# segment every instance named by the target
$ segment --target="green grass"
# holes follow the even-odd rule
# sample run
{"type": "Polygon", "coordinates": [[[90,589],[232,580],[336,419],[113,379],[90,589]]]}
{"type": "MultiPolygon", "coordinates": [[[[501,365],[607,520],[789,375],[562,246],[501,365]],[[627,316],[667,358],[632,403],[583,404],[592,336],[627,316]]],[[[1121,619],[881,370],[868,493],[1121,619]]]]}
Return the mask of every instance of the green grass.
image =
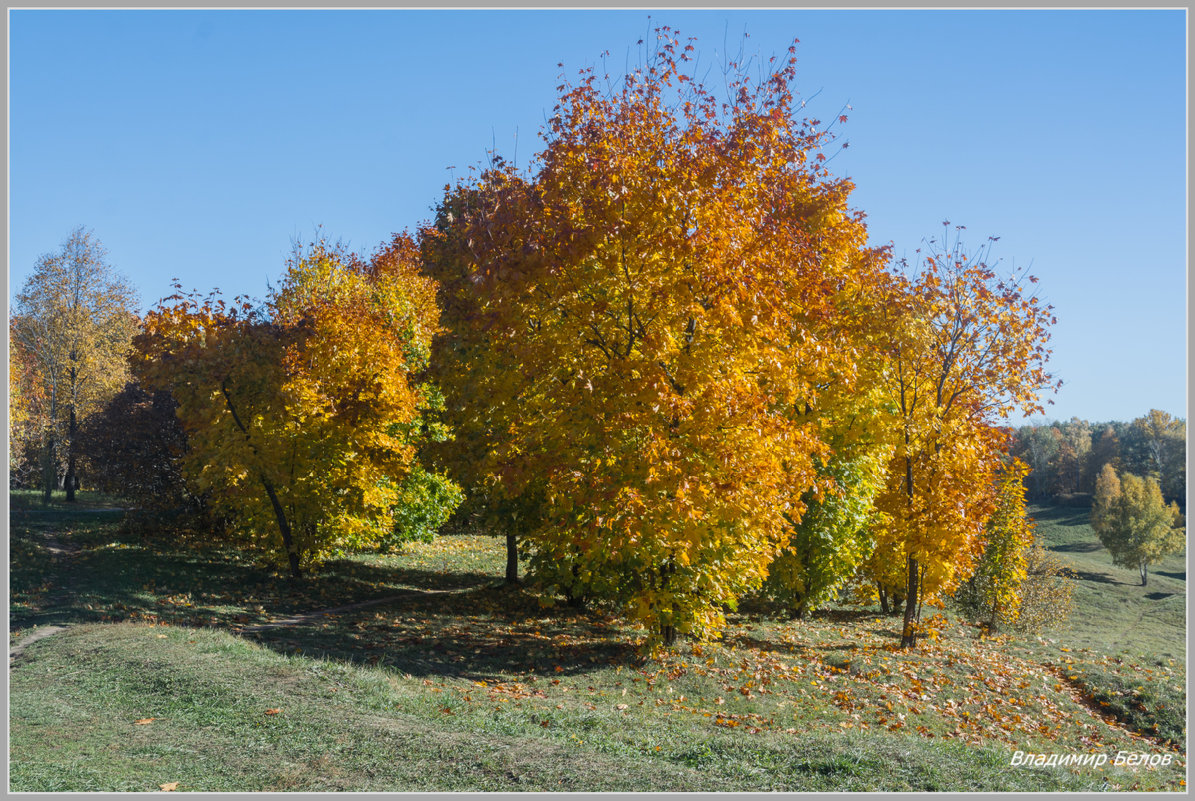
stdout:
{"type": "MultiPolygon", "coordinates": [[[[1181,705],[1159,688],[1184,686],[1186,665],[1173,657],[1127,658],[1094,650],[1101,629],[1075,613],[1080,646],[1063,629],[1041,638],[980,639],[978,629],[948,617],[938,638],[908,655],[894,649],[896,620],[868,610],[842,610],[800,622],[733,616],[724,643],[685,646],[655,661],[643,657],[641,633],[607,613],[544,607],[534,594],[499,587],[505,555],[499,539],[458,533],[387,556],[356,556],[333,562],[318,576],[295,584],[231,551],[122,532],[118,514],[14,504],[11,627],[21,632],[45,623],[74,624],[65,632],[32,644],[11,668],[10,790],[151,790],[177,780],[180,790],[901,790],[1073,790],[1180,788],[1186,757],[1160,741],[1186,728],[1181,705]],[[1174,764],[1156,769],[1028,769],[1008,766],[1015,750],[1042,753],[1134,751],[1172,754],[1174,764]],[[395,600],[313,620],[298,626],[245,631],[246,627],[293,615],[391,595],[395,600]],[[1143,695],[1125,695],[1126,681],[1144,666],[1157,672],[1143,695]],[[80,548],[72,557],[46,555],[45,532],[80,548]]],[[[1142,616],[1147,629],[1136,642],[1183,642],[1186,633],[1167,617],[1142,616]]],[[[1058,520],[1056,542],[1082,542],[1083,532],[1058,520]]]]}
{"type": "Polygon", "coordinates": [[[1147,585],[1142,588],[1137,570],[1115,566],[1088,523],[1088,509],[1061,507],[1036,507],[1030,510],[1043,543],[1064,559],[1069,568],[1075,611],[1067,621],[1037,638],[1023,638],[1015,645],[1032,659],[1052,667],[1062,678],[1077,687],[1100,714],[1112,717],[1132,730],[1185,750],[1186,733],[1185,592],[1185,554],[1173,555],[1150,569],[1147,585]]]}
{"type": "MultiPolygon", "coordinates": [[[[127,624],[77,626],[30,647],[28,661],[12,672],[11,789],[25,791],[138,791],[177,781],[181,790],[232,791],[279,790],[492,790],[681,791],[776,790],[1093,789],[1103,775],[1008,769],[1006,752],[883,734],[764,731],[747,735],[654,707],[624,713],[606,698],[599,704],[569,703],[560,687],[546,700],[503,683],[468,690],[458,681],[429,679],[308,657],[284,655],[219,631],[127,624]]],[[[586,674],[571,692],[595,699],[581,684],[606,682],[618,674],[606,667],[586,674]]]]}
{"type": "Polygon", "coordinates": [[[1088,523],[1088,509],[1057,507],[1050,508],[1035,507],[1030,510],[1036,521],[1036,530],[1045,545],[1065,560],[1074,574],[1072,585],[1076,612],[1061,629],[1047,636],[1064,637],[1071,647],[1096,649],[1105,654],[1150,659],[1185,659],[1186,566],[1184,553],[1171,556],[1150,569],[1147,586],[1141,587],[1137,571],[1113,565],[1109,552],[1101,546],[1097,536],[1088,523]]]}

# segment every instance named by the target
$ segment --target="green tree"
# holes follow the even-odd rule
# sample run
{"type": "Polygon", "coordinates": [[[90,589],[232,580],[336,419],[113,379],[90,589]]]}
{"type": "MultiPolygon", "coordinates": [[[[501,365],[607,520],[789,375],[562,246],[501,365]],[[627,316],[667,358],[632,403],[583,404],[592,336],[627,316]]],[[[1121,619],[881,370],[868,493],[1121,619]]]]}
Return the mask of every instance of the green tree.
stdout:
{"type": "Polygon", "coordinates": [[[827,481],[806,493],[801,499],[806,509],[801,515],[789,518],[792,532],[787,546],[769,567],[763,594],[788,606],[798,618],[826,603],[857,571],[874,550],[873,530],[879,514],[873,504],[884,484],[892,445],[857,432],[849,439],[839,432],[830,439],[835,452],[819,469],[819,474],[827,481]]]}
{"type": "Polygon", "coordinates": [[[1168,555],[1185,549],[1185,533],[1177,503],[1166,504],[1156,479],[1127,473],[1117,476],[1113,468],[1106,466],[1099,477],[1090,521],[1102,543],[1110,552],[1116,565],[1139,569],[1142,587],[1146,585],[1148,567],[1168,555]]]}

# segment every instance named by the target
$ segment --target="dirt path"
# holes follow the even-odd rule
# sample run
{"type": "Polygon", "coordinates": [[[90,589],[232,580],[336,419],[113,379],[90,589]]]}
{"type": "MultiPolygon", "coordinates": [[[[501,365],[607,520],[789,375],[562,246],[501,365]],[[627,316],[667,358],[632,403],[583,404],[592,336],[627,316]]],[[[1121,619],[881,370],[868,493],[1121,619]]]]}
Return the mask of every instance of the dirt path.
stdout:
{"type": "MultiPolygon", "coordinates": [[[[64,605],[74,596],[69,563],[81,552],[81,547],[72,541],[63,539],[58,532],[43,531],[39,534],[43,538],[46,551],[53,555],[53,568],[50,576],[54,590],[44,598],[43,603],[48,606],[64,605]]],[[[66,630],[69,626],[50,625],[38,627],[24,634],[10,646],[9,661],[10,669],[16,659],[20,657],[28,646],[35,642],[66,630]]]]}
{"type": "Polygon", "coordinates": [[[35,642],[66,630],[69,627],[52,625],[37,628],[25,634],[10,648],[9,659],[10,669],[14,663],[23,653],[28,646],[35,642]]]}

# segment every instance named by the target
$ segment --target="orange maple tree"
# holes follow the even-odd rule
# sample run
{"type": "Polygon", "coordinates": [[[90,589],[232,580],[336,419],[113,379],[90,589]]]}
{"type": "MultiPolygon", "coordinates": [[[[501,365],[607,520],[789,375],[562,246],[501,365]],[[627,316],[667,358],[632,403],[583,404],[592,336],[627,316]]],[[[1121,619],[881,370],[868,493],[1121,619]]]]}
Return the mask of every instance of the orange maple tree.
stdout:
{"type": "Polygon", "coordinates": [[[724,101],[692,79],[691,50],[662,28],[654,55],[610,92],[591,69],[562,88],[534,173],[524,179],[500,164],[460,191],[487,201],[459,209],[460,238],[469,254],[459,287],[471,296],[471,315],[486,332],[486,350],[509,385],[496,388],[493,398],[517,400],[517,414],[503,414],[500,436],[490,441],[494,469],[514,492],[540,481],[544,500],[543,523],[527,533],[533,572],[564,591],[620,602],[663,643],[679,635],[712,636],[722,624],[723,609],[760,584],[802,512],[801,496],[819,481],[817,465],[828,454],[817,410],[826,387],[853,384],[857,358],[842,335],[850,310],[882,274],[883,255],[867,249],[862,215],[847,208],[851,182],[832,178],[822,165],[825,127],[815,120],[799,120],[791,86],[796,73],[792,50],[757,84],[734,66],[724,101]]]}
{"type": "Polygon", "coordinates": [[[969,576],[983,543],[984,526],[996,507],[995,478],[1007,446],[1008,434],[999,424],[1016,408],[1027,414],[1042,411],[1040,393],[1054,384],[1045,367],[1052,310],[1025,287],[1038,279],[1021,273],[1002,280],[989,262],[992,240],[977,251],[968,251],[957,232],[953,242],[931,240],[927,251],[897,283],[886,307],[891,322],[885,390],[892,407],[897,442],[886,488],[877,501],[889,523],[879,530],[877,550],[889,560],[873,565],[879,579],[891,581],[894,573],[903,574],[904,618],[902,646],[915,646],[921,603],[951,590],[969,576]]]}

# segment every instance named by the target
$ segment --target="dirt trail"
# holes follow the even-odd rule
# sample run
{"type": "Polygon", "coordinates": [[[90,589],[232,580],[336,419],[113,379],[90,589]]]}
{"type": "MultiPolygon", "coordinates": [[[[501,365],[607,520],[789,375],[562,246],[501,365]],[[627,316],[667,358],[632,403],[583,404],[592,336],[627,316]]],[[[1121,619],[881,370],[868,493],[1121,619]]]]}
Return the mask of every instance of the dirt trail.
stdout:
{"type": "MultiPolygon", "coordinates": [[[[50,577],[54,590],[44,598],[44,605],[49,606],[65,605],[72,598],[73,592],[69,563],[75,558],[82,549],[78,544],[61,538],[61,533],[52,531],[43,531],[39,533],[44,540],[44,546],[47,552],[53,555],[53,567],[50,577]]],[[[66,630],[68,626],[51,625],[38,627],[24,634],[10,646],[9,661],[10,668],[32,643],[66,630]]]]}

